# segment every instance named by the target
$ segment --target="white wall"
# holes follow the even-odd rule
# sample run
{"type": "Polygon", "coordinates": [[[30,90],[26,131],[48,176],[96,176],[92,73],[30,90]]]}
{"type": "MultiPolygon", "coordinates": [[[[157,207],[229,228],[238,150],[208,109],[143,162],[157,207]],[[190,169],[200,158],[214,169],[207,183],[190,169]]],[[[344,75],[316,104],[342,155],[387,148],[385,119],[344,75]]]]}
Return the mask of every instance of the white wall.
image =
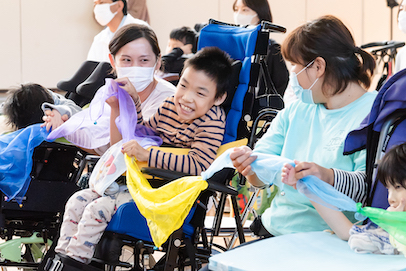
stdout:
{"type": "Polygon", "coordinates": [[[2,37],[0,44],[0,51],[3,61],[2,65],[0,65],[0,88],[20,81],[21,77],[21,57],[20,18],[20,6],[18,1],[10,1],[0,0],[0,37],[2,37]],[[6,11],[9,14],[15,14],[12,16],[3,16],[6,11]]]}
{"type": "MultiPolygon", "coordinates": [[[[340,18],[351,30],[358,45],[374,41],[390,40],[390,10],[384,0],[290,0],[288,5],[286,1],[276,0],[268,0],[270,4],[275,24],[281,25],[287,28],[287,33],[305,22],[326,14],[331,14],[340,18]]],[[[208,21],[209,18],[217,19],[228,22],[233,22],[232,5],[235,0],[209,0],[205,1],[197,0],[149,0],[148,5],[151,16],[151,25],[157,33],[161,46],[166,44],[170,30],[184,25],[193,27],[195,23],[208,21]]],[[[396,20],[397,8],[394,8],[393,30],[394,34],[393,39],[398,40],[405,40],[406,36],[397,27],[396,20]]],[[[274,34],[273,36],[278,42],[282,42],[286,34],[274,34]]]]}
{"type": "Polygon", "coordinates": [[[0,0],[0,34],[1,38],[0,49],[2,56],[2,65],[0,65],[0,89],[4,89],[17,84],[27,82],[36,82],[51,88],[56,87],[56,83],[63,78],[69,78],[86,58],[87,52],[95,34],[102,29],[92,17],[93,0],[71,0],[67,1],[59,0],[0,0]]]}
{"type": "MultiPolygon", "coordinates": [[[[54,89],[59,80],[70,77],[85,59],[94,35],[102,29],[95,21],[92,14],[93,0],[0,0],[0,35],[2,39],[0,46],[3,61],[0,67],[0,89],[4,89],[22,82],[33,81],[54,89]]],[[[286,1],[276,0],[269,0],[274,18],[274,22],[287,28],[288,32],[304,22],[325,14],[332,14],[340,17],[351,30],[358,45],[374,41],[390,40],[390,10],[384,0],[290,0],[288,5],[286,1]]],[[[232,5],[235,0],[148,0],[148,5],[152,27],[157,34],[161,47],[164,51],[171,29],[185,25],[193,27],[195,23],[207,22],[209,18],[217,19],[222,21],[233,22],[232,5]]],[[[397,29],[396,20],[397,9],[395,7],[393,24],[394,40],[406,40],[405,35],[397,29]]],[[[273,34],[272,38],[282,43],[286,34],[273,34]]]]}

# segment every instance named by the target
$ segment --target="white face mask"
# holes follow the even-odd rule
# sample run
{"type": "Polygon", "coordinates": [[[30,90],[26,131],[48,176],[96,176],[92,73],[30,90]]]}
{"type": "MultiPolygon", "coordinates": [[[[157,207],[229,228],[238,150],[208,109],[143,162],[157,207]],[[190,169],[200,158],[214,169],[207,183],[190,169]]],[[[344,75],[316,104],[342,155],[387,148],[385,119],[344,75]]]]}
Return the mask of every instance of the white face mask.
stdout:
{"type": "Polygon", "coordinates": [[[254,18],[258,15],[257,14],[251,15],[247,15],[239,13],[234,13],[234,20],[235,24],[240,25],[250,25],[253,19],[254,18]]]}
{"type": "Polygon", "coordinates": [[[155,69],[156,64],[152,67],[139,67],[135,66],[129,67],[116,67],[116,70],[118,78],[120,78],[127,77],[131,83],[132,83],[135,88],[137,92],[141,92],[145,90],[150,84],[153,81],[155,69]]]}
{"type": "Polygon", "coordinates": [[[301,86],[300,85],[298,81],[297,76],[310,66],[310,65],[314,63],[314,59],[313,61],[309,63],[309,64],[296,74],[295,72],[291,72],[290,79],[289,81],[294,93],[297,97],[300,100],[304,103],[310,104],[314,104],[314,100],[313,100],[311,88],[315,85],[319,78],[317,78],[311,86],[307,89],[305,89],[301,86]]]}
{"type": "Polygon", "coordinates": [[[399,13],[398,18],[398,26],[401,31],[406,34],[406,12],[405,10],[401,10],[399,13]]]}
{"type": "Polygon", "coordinates": [[[100,4],[95,5],[94,8],[95,19],[100,25],[105,26],[112,20],[117,13],[118,12],[112,13],[110,7],[115,4],[117,3],[115,2],[112,3],[100,4]]]}

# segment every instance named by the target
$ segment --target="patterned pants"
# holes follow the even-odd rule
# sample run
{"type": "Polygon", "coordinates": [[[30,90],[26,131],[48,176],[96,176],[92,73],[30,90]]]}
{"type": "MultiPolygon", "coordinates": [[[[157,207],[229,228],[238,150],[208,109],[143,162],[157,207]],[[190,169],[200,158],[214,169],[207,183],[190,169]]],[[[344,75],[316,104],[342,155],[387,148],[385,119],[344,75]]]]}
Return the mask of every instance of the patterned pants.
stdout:
{"type": "Polygon", "coordinates": [[[128,190],[109,196],[100,197],[96,192],[90,189],[85,189],[77,192],[71,196],[66,205],[60,232],[60,237],[54,252],[65,254],[77,260],[88,264],[93,256],[95,248],[108,224],[119,206],[133,200],[128,190]]]}

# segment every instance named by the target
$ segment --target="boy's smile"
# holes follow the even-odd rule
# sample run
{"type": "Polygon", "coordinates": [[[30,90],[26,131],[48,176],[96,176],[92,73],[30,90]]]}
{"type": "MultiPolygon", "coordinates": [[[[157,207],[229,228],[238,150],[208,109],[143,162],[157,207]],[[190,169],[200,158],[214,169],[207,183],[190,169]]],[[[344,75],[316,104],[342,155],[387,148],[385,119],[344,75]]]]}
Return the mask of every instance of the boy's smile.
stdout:
{"type": "Polygon", "coordinates": [[[225,100],[225,94],[222,98],[215,99],[217,88],[217,83],[213,80],[203,71],[196,70],[190,66],[184,71],[177,87],[174,98],[176,110],[182,121],[190,122],[206,114],[210,110],[213,105],[219,105],[225,100]]]}

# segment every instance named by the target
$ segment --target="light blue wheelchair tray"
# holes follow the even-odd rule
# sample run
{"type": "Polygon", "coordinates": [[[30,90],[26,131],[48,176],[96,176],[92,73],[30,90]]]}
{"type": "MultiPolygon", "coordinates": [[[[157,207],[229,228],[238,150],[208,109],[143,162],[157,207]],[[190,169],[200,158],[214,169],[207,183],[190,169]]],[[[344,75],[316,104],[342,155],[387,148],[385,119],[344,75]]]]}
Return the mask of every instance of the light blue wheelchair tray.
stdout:
{"type": "Polygon", "coordinates": [[[209,270],[236,271],[261,270],[307,271],[322,270],[334,271],[385,270],[406,270],[406,257],[402,255],[389,255],[359,254],[351,250],[347,242],[340,239],[338,237],[327,232],[307,232],[280,236],[266,239],[219,254],[213,256],[209,258],[209,270]]]}

